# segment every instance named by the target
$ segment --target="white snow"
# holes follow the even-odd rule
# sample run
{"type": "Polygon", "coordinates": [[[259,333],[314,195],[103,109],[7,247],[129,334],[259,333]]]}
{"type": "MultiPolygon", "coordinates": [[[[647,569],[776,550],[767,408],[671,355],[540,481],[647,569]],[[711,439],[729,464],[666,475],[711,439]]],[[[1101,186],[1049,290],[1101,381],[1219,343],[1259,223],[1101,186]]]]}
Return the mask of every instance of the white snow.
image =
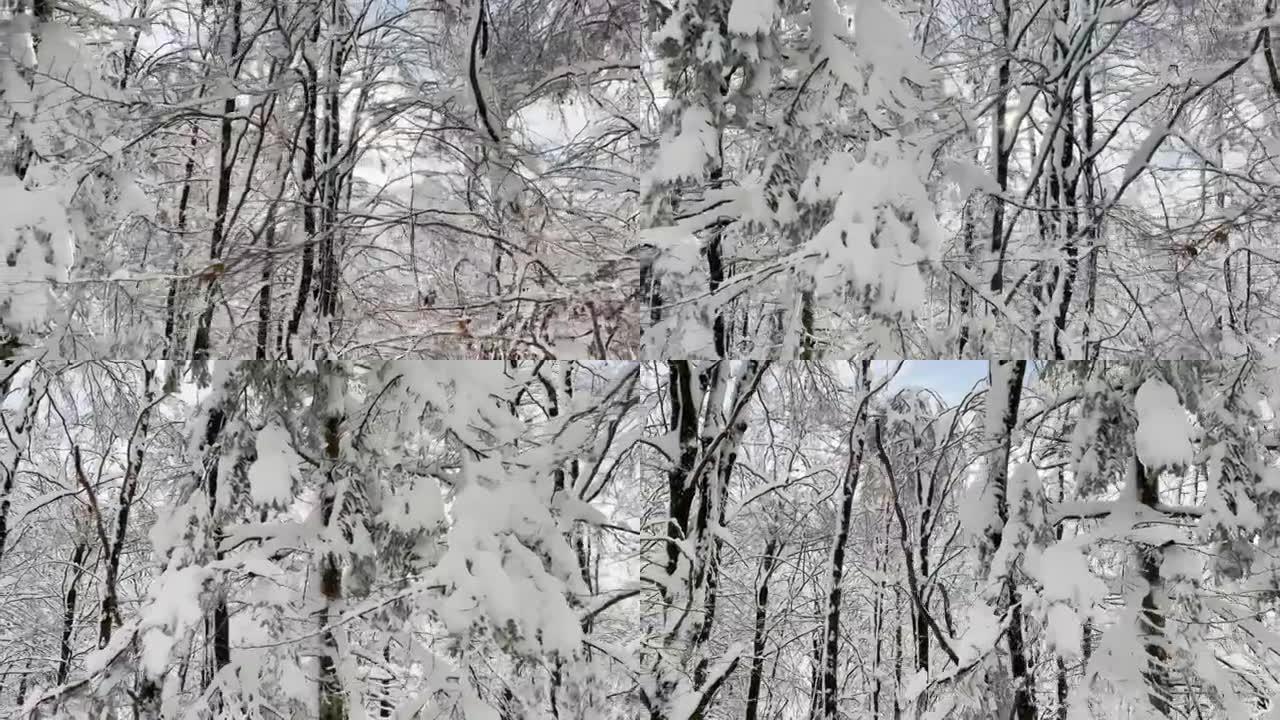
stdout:
{"type": "Polygon", "coordinates": [[[444,505],[438,482],[434,478],[424,477],[416,477],[397,487],[385,500],[381,513],[382,519],[392,527],[404,530],[409,530],[434,527],[444,521],[444,505]]]}
{"type": "Polygon", "coordinates": [[[964,665],[976,658],[990,651],[994,646],[1000,634],[1001,628],[1001,621],[989,605],[979,602],[970,608],[963,630],[955,645],[960,665],[964,665]]]}
{"type": "Polygon", "coordinates": [[[772,24],[776,8],[774,0],[734,0],[728,15],[727,24],[729,32],[738,35],[752,36],[768,32],[772,24]]]}
{"type": "Polygon", "coordinates": [[[924,670],[919,670],[907,677],[903,685],[901,696],[904,701],[911,702],[915,700],[927,687],[929,678],[928,672],[924,670]]]}
{"type": "Polygon", "coordinates": [[[1046,626],[1048,643],[1060,655],[1065,659],[1073,659],[1079,656],[1081,652],[1082,626],[1079,616],[1075,609],[1064,603],[1054,603],[1047,609],[1046,626]]]}
{"type": "Polygon", "coordinates": [[[709,163],[716,157],[718,140],[712,116],[706,108],[694,104],[684,108],[681,114],[679,132],[668,136],[667,140],[661,145],[657,159],[650,174],[646,176],[648,182],[685,180],[701,178],[709,163]]]}
{"type": "Polygon", "coordinates": [[[248,471],[252,499],[256,504],[272,506],[285,506],[293,499],[293,485],[300,459],[292,447],[289,431],[273,421],[264,426],[257,434],[256,443],[257,456],[248,471]]]}
{"type": "Polygon", "coordinates": [[[157,578],[150,591],[151,602],[147,605],[142,638],[142,665],[153,678],[162,675],[170,661],[175,637],[204,619],[200,601],[203,584],[210,574],[207,569],[196,566],[168,570],[157,578]]]}
{"type": "Polygon", "coordinates": [[[1134,436],[1138,456],[1144,465],[1153,470],[1163,467],[1189,464],[1195,455],[1192,444],[1193,430],[1188,414],[1179,401],[1176,391],[1168,384],[1157,378],[1150,378],[1139,388],[1134,401],[1139,423],[1134,436]]]}
{"type": "Polygon", "coordinates": [[[1152,129],[1146,138],[1131,156],[1125,168],[1125,173],[1123,182],[1128,183],[1138,176],[1149,165],[1158,146],[1169,135],[1169,128],[1165,126],[1157,126],[1152,129]]]}

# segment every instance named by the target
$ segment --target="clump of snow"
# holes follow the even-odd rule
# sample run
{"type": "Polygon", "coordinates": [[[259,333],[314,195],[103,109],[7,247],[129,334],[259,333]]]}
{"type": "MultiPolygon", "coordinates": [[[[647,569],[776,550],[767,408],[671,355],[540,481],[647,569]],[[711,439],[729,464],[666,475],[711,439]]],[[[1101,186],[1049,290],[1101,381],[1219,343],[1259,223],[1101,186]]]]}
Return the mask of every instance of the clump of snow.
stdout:
{"type": "Polygon", "coordinates": [[[1176,390],[1158,378],[1149,378],[1138,390],[1134,401],[1138,419],[1138,425],[1135,435],[1136,452],[1143,464],[1152,469],[1169,466],[1185,465],[1191,462],[1194,456],[1192,441],[1192,426],[1188,414],[1179,401],[1176,390]]]}
{"type": "Polygon", "coordinates": [[[175,638],[204,619],[199,599],[203,585],[209,574],[208,569],[198,566],[191,566],[167,571],[158,578],[151,589],[151,600],[145,611],[141,658],[143,667],[151,677],[160,676],[166,670],[175,638]]]}
{"type": "Polygon", "coordinates": [[[1028,553],[1027,569],[1041,585],[1043,598],[1053,601],[1067,601],[1077,606],[1086,607],[1105,597],[1107,592],[1105,584],[1090,571],[1087,558],[1073,542],[1065,541],[1051,546],[1038,553],[1028,553]]]}
{"type": "Polygon", "coordinates": [[[854,23],[854,36],[857,53],[863,65],[869,68],[866,91],[869,98],[884,104],[900,104],[899,93],[904,94],[905,80],[926,86],[930,80],[930,72],[926,64],[912,46],[911,34],[900,16],[879,0],[864,0],[856,4],[854,23]]]}
{"type": "Polygon", "coordinates": [[[410,530],[435,527],[444,520],[444,505],[438,482],[432,478],[417,477],[412,479],[403,489],[397,489],[384,504],[380,517],[392,527],[403,530],[410,530]]]}
{"type": "Polygon", "coordinates": [[[1023,567],[1041,586],[1040,595],[1048,605],[1046,616],[1047,643],[1065,658],[1074,658],[1080,656],[1082,626],[1081,615],[1087,615],[1107,596],[1107,586],[1090,569],[1087,556],[1083,553],[1076,541],[1064,540],[1042,550],[1029,547],[1023,567]]]}
{"type": "Polygon", "coordinates": [[[728,31],[733,34],[749,36],[767,33],[771,27],[776,8],[774,0],[734,0],[727,18],[728,31]]]}
{"type": "Polygon", "coordinates": [[[991,529],[999,527],[1000,523],[997,511],[995,494],[989,490],[986,478],[987,462],[979,462],[970,472],[966,485],[959,498],[959,521],[962,529],[969,538],[981,538],[991,529]]]}
{"type": "Polygon", "coordinates": [[[999,185],[983,168],[972,162],[961,160],[952,160],[944,163],[943,168],[946,175],[957,185],[959,196],[965,198],[975,191],[994,194],[1000,191],[999,185]]]}
{"type": "Polygon", "coordinates": [[[1147,168],[1159,146],[1169,134],[1169,128],[1165,126],[1155,126],[1147,137],[1132,154],[1125,168],[1124,183],[1129,183],[1147,168]]]}
{"type": "Polygon", "coordinates": [[[1038,524],[1042,516],[1040,501],[1043,493],[1043,484],[1038,470],[1030,463],[1017,463],[1009,475],[1007,493],[1008,503],[1011,509],[1011,514],[1015,513],[1026,522],[1034,526],[1038,524]]]}
{"type": "Polygon", "coordinates": [[[1082,624],[1075,609],[1064,603],[1056,603],[1049,606],[1046,617],[1047,643],[1061,656],[1068,659],[1078,657],[1081,653],[1082,624]]]}
{"type": "Polygon", "coordinates": [[[474,626],[487,624],[493,631],[503,633],[517,652],[534,654],[552,651],[566,657],[580,648],[582,633],[580,622],[565,598],[571,587],[579,586],[577,559],[545,502],[537,496],[533,483],[493,480],[501,467],[488,468],[479,462],[467,464],[468,479],[453,498],[449,510],[451,521],[447,551],[431,573],[432,581],[451,587],[437,613],[451,634],[464,635],[474,626]]]}
{"type": "Polygon", "coordinates": [[[928,672],[924,670],[919,670],[908,677],[902,688],[902,699],[908,703],[914,701],[926,688],[928,684],[928,672]]]}
{"type": "Polygon", "coordinates": [[[960,666],[965,665],[990,651],[998,640],[1001,630],[1001,621],[990,606],[984,603],[979,603],[970,608],[964,631],[957,640],[956,649],[960,666]]]}
{"type": "Polygon", "coordinates": [[[1205,570],[1205,559],[1203,555],[1192,548],[1175,544],[1164,549],[1160,570],[1161,577],[1178,582],[1199,582],[1205,570]]]}
{"type": "Polygon", "coordinates": [[[275,423],[268,423],[258,432],[256,440],[257,457],[248,470],[251,495],[254,502],[261,505],[285,506],[293,499],[293,484],[300,459],[292,447],[289,431],[275,423]]]}
{"type": "Polygon", "coordinates": [[[657,159],[652,170],[646,177],[646,185],[658,182],[701,178],[710,161],[716,156],[718,140],[713,118],[709,110],[696,104],[682,108],[679,133],[669,133],[661,144],[657,159]]]}

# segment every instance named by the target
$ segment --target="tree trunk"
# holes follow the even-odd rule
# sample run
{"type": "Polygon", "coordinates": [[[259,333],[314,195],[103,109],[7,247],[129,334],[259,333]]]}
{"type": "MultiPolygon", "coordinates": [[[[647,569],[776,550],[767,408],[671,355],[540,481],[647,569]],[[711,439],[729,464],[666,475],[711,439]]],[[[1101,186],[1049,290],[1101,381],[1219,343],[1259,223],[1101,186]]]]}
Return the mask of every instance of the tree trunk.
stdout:
{"type": "Polygon", "coordinates": [[[99,648],[105,648],[113,632],[113,622],[119,617],[118,602],[118,577],[132,506],[136,499],[146,440],[149,430],[150,415],[155,402],[154,367],[150,362],[143,362],[143,378],[144,390],[142,404],[127,451],[125,474],[122,483],[116,521],[115,536],[109,548],[104,548],[108,555],[104,581],[99,630],[99,648]]]}
{"type": "MultiPolygon", "coordinates": [[[[317,228],[315,209],[318,186],[316,179],[317,139],[317,110],[319,90],[319,71],[307,52],[302,52],[302,59],[305,67],[303,84],[304,90],[304,146],[300,180],[305,196],[302,212],[303,228],[305,237],[299,275],[299,284],[293,309],[287,324],[283,349],[286,359],[293,359],[295,342],[311,289],[317,228]]],[[[314,20],[310,37],[304,41],[314,48],[319,44],[321,21],[318,15],[314,20]]]]}
{"type": "Polygon", "coordinates": [[[900,589],[895,584],[894,593],[895,599],[894,660],[893,720],[901,720],[902,714],[902,708],[900,702],[902,687],[901,681],[902,675],[902,619],[900,589]]]}
{"type": "Polygon", "coordinates": [[[882,652],[885,606],[885,587],[884,576],[888,554],[888,535],[890,531],[890,524],[886,518],[884,546],[876,553],[874,566],[877,574],[875,584],[873,628],[874,640],[872,669],[873,677],[872,704],[872,720],[880,720],[881,715],[880,706],[882,687],[880,668],[882,661],[882,652]]]}
{"type": "MultiPolygon", "coordinates": [[[[317,292],[317,310],[320,328],[325,334],[323,340],[327,347],[333,347],[337,307],[338,279],[337,215],[341,193],[342,168],[339,159],[341,138],[340,93],[341,74],[345,58],[338,34],[346,22],[338,0],[331,0],[329,25],[332,36],[329,41],[327,66],[324,134],[325,150],[324,154],[325,176],[323,191],[323,219],[320,231],[321,242],[319,286],[317,292]]],[[[319,357],[313,350],[313,356],[319,357]]]]}
{"type": "MultiPolygon", "coordinates": [[[[342,571],[340,559],[334,552],[325,552],[320,559],[318,571],[322,605],[317,617],[321,636],[319,690],[319,720],[346,720],[347,712],[343,687],[337,675],[338,646],[335,629],[329,626],[337,617],[338,605],[342,598],[342,571]]],[[[321,382],[325,385],[317,401],[327,404],[323,417],[324,462],[326,477],[321,496],[321,520],[326,529],[335,524],[343,499],[337,496],[341,458],[342,427],[345,419],[343,407],[346,390],[346,379],[339,368],[327,362],[321,366],[321,382]]]]}
{"type": "Polygon", "coordinates": [[[752,661],[748,686],[745,720],[758,720],[760,695],[763,672],[767,628],[768,582],[775,566],[776,556],[779,550],[779,540],[777,534],[771,534],[766,542],[758,573],[755,621],[754,625],[752,661]]]}
{"type": "MultiPolygon", "coordinates": [[[[188,157],[184,169],[184,179],[178,202],[174,241],[175,247],[172,268],[176,276],[181,269],[181,237],[185,234],[195,165],[195,156],[199,142],[199,135],[193,127],[188,157]]],[[[166,298],[165,343],[162,359],[184,360],[185,352],[180,346],[183,336],[179,319],[178,299],[180,280],[175,276],[169,280],[166,298]]]]}
{"type": "MultiPolygon", "coordinates": [[[[833,543],[829,570],[831,581],[825,612],[825,619],[823,635],[823,663],[820,694],[821,698],[820,716],[824,720],[832,720],[836,717],[838,702],[838,691],[839,633],[845,548],[849,531],[853,497],[856,492],[865,445],[865,437],[861,430],[860,417],[854,417],[854,424],[849,433],[850,456],[841,487],[836,533],[833,543]]],[[[866,376],[869,369],[864,361],[862,372],[865,393],[866,376]]]]}
{"type": "MultiPolygon", "coordinates": [[[[206,276],[204,307],[197,326],[192,355],[193,363],[202,368],[207,364],[211,340],[210,336],[215,297],[219,280],[219,273],[213,269],[219,264],[224,248],[233,167],[235,162],[234,149],[232,142],[233,129],[232,125],[237,106],[236,96],[224,99],[220,128],[218,171],[218,181],[215,198],[214,218],[209,249],[209,271],[206,276]]],[[[230,40],[227,58],[228,70],[231,74],[231,80],[235,79],[235,67],[240,53],[242,0],[231,0],[230,40]]]]}
{"type": "MultiPolygon", "coordinates": [[[[1010,37],[1011,9],[1009,0],[1001,0],[1001,5],[997,12],[1000,31],[997,51],[999,58],[997,72],[997,97],[992,116],[992,154],[996,186],[1002,195],[1008,188],[1009,154],[1006,147],[1006,116],[1008,111],[1007,98],[1011,88],[1010,51],[1009,47],[1010,37]]],[[[1005,208],[1003,198],[992,197],[991,251],[996,260],[995,268],[990,280],[990,291],[998,299],[1003,291],[1003,267],[1006,250],[1004,239],[1005,208]]]]}
{"type": "MultiPolygon", "coordinates": [[[[1075,155],[1077,141],[1075,117],[1074,88],[1075,74],[1069,65],[1058,80],[1056,103],[1062,115],[1062,130],[1054,140],[1054,167],[1051,177],[1061,180],[1052,201],[1057,211],[1053,224],[1058,230],[1055,239],[1062,243],[1064,270],[1055,268],[1051,275],[1050,298],[1058,297],[1058,305],[1054,314],[1051,343],[1054,359],[1065,359],[1066,355],[1062,343],[1062,335],[1066,329],[1078,266],[1077,232],[1079,228],[1077,194],[1080,171],[1075,155]]],[[[1072,19],[1071,6],[1072,0],[1059,0],[1059,22],[1066,28],[1070,28],[1072,19]]],[[[1068,62],[1070,51],[1066,39],[1054,35],[1055,53],[1062,62],[1068,62]]]]}
{"type": "MultiPolygon", "coordinates": [[[[999,548],[1003,539],[1003,529],[1009,518],[1007,490],[1008,468],[1012,446],[1012,433],[1017,418],[1026,368],[1026,360],[993,360],[988,413],[995,413],[997,437],[990,438],[996,449],[992,455],[989,486],[994,495],[999,522],[987,530],[984,546],[986,559],[999,548]]],[[[1014,712],[1017,720],[1036,720],[1037,714],[1034,694],[1026,660],[1022,611],[1020,605],[1015,603],[1013,578],[1007,574],[1003,579],[1000,600],[1001,607],[1012,606],[1007,634],[1014,691],[1014,712]]]]}
{"type": "Polygon", "coordinates": [[[698,700],[690,720],[698,720],[720,685],[736,665],[736,658],[729,658],[726,668],[714,678],[709,677],[710,657],[706,652],[716,609],[721,538],[715,526],[723,523],[726,488],[736,458],[737,446],[747,425],[737,417],[754,393],[762,371],[760,363],[748,360],[736,379],[731,377],[729,364],[723,360],[708,364],[702,372],[696,372],[691,361],[673,360],[667,363],[670,406],[670,431],[677,439],[678,454],[668,473],[669,518],[665,538],[665,552],[661,556],[665,581],[657,583],[662,622],[661,647],[653,653],[653,695],[643,698],[653,720],[664,718],[679,686],[691,678],[698,700]],[[730,397],[734,408],[725,408],[730,397]],[[681,565],[685,552],[689,562],[681,565]]]}
{"type": "MultiPolygon", "coordinates": [[[[1173,689],[1168,666],[1170,658],[1165,642],[1165,615],[1161,606],[1164,593],[1160,570],[1163,559],[1163,546],[1138,546],[1140,575],[1148,588],[1142,599],[1141,623],[1143,634],[1146,638],[1144,649],[1148,657],[1147,668],[1143,673],[1149,684],[1148,697],[1154,710],[1164,716],[1171,716],[1173,689]]],[[[1153,509],[1159,502],[1158,473],[1149,471],[1136,456],[1131,460],[1134,486],[1138,494],[1138,503],[1153,509]]]]}
{"type": "Polygon", "coordinates": [[[55,679],[56,684],[61,685],[66,682],[70,668],[73,648],[72,647],[78,590],[78,584],[85,571],[84,564],[89,543],[80,540],[74,547],[70,562],[72,567],[72,576],[64,599],[63,626],[61,637],[59,661],[55,679]]]}

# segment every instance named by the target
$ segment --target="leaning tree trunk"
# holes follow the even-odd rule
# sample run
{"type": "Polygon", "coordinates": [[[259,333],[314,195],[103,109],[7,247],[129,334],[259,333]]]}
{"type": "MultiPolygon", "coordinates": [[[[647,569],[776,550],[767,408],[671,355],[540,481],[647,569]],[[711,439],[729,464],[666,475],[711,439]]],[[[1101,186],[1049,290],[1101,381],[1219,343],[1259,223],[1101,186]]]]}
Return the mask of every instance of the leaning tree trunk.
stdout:
{"type": "Polygon", "coordinates": [[[141,407],[128,443],[125,472],[121,488],[115,527],[115,536],[110,545],[103,550],[108,553],[103,588],[99,629],[99,648],[105,648],[111,637],[114,627],[114,621],[119,618],[118,578],[132,507],[136,501],[149,426],[151,412],[155,404],[154,367],[148,362],[143,362],[144,393],[141,407]]]}
{"type": "Polygon", "coordinates": [[[73,650],[72,644],[77,607],[78,585],[85,572],[84,564],[89,543],[80,539],[75,546],[70,561],[72,573],[64,600],[63,613],[63,625],[60,644],[59,662],[55,679],[56,684],[61,685],[66,681],[69,672],[73,650]]]}
{"type": "Polygon", "coordinates": [[[865,445],[865,437],[860,431],[860,417],[854,417],[854,426],[850,431],[848,464],[842,481],[835,539],[832,546],[829,570],[831,581],[825,611],[822,654],[821,685],[819,692],[821,700],[817,717],[827,720],[832,720],[836,717],[839,686],[838,680],[839,634],[845,549],[850,525],[853,496],[856,492],[865,445]]]}

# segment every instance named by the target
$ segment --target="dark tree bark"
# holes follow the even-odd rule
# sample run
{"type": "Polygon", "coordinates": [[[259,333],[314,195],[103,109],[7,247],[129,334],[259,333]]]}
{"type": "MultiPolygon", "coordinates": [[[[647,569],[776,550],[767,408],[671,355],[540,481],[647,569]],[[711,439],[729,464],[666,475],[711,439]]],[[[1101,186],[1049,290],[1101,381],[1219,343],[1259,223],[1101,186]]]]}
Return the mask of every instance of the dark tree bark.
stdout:
{"type": "MultiPolygon", "coordinates": [[[[1050,275],[1051,279],[1046,291],[1050,299],[1060,290],[1061,297],[1053,318],[1051,347],[1054,359],[1064,359],[1066,355],[1062,343],[1062,335],[1065,331],[1078,268],[1077,234],[1079,229],[1077,191],[1081,169],[1076,166],[1075,149],[1077,144],[1074,95],[1076,75],[1065,70],[1057,83],[1056,96],[1051,104],[1051,112],[1062,114],[1061,128],[1055,138],[1051,138],[1053,161],[1050,172],[1050,207],[1055,212],[1050,222],[1056,231],[1054,241],[1061,243],[1064,269],[1054,268],[1050,275]]],[[[1054,58],[1067,63],[1071,50],[1066,39],[1054,34],[1054,58]]],[[[1071,1],[1059,0],[1058,19],[1064,27],[1071,27],[1071,1]]]]}
{"type": "MultiPolygon", "coordinates": [[[[860,417],[854,417],[854,427],[849,431],[847,465],[842,484],[838,510],[836,534],[833,544],[829,570],[831,582],[825,610],[825,619],[823,631],[823,662],[820,693],[821,699],[819,717],[825,720],[834,720],[837,714],[838,692],[839,634],[845,549],[850,525],[853,498],[857,488],[865,446],[865,437],[862,432],[860,417]]],[[[868,368],[864,364],[863,373],[865,393],[865,381],[868,368]]]]}
{"type": "MultiPolygon", "coordinates": [[[[1158,599],[1163,595],[1163,583],[1160,573],[1164,555],[1163,546],[1140,545],[1138,549],[1141,576],[1148,588],[1142,599],[1141,626],[1146,639],[1144,650],[1148,658],[1144,674],[1149,685],[1148,695],[1152,708],[1164,716],[1172,716],[1173,685],[1168,666],[1170,658],[1165,642],[1165,632],[1166,620],[1158,599]]],[[[1137,492],[1139,503],[1154,510],[1159,502],[1159,482],[1158,473],[1150,471],[1135,455],[1131,462],[1132,481],[1137,492]]]]}
{"type": "Polygon", "coordinates": [[[144,390],[142,404],[128,446],[125,473],[122,484],[115,528],[115,536],[109,547],[103,550],[108,553],[104,579],[99,630],[99,648],[105,648],[110,639],[114,628],[113,623],[119,618],[118,599],[118,577],[123,550],[127,535],[130,514],[137,495],[140,471],[143,462],[151,412],[155,404],[154,369],[150,363],[143,362],[143,378],[144,390]]]}
{"type": "MultiPolygon", "coordinates": [[[[316,179],[317,139],[317,111],[319,91],[319,70],[305,51],[302,56],[304,66],[303,153],[300,181],[305,192],[305,200],[302,210],[303,229],[305,237],[299,274],[299,284],[293,309],[288,321],[282,349],[287,359],[294,359],[294,341],[299,332],[301,322],[311,290],[312,277],[315,263],[315,248],[317,228],[315,209],[318,187],[316,179]]],[[[310,37],[306,41],[314,48],[320,41],[321,20],[318,16],[314,19],[310,37]]]]}
{"type": "Polygon", "coordinates": [[[873,676],[872,699],[872,720],[881,720],[881,704],[882,682],[880,674],[880,667],[883,660],[882,654],[885,607],[885,585],[884,574],[886,567],[888,554],[888,538],[890,530],[890,519],[886,517],[884,532],[884,542],[876,554],[874,566],[877,574],[875,588],[873,616],[874,641],[872,670],[873,676]]]}
{"type": "MultiPolygon", "coordinates": [[[[1008,467],[1012,445],[1012,434],[1017,418],[1026,368],[1026,360],[993,361],[991,402],[999,398],[1004,402],[1000,418],[996,450],[993,454],[989,486],[995,495],[999,523],[987,530],[984,546],[987,557],[999,547],[1003,539],[1003,529],[1009,518],[1007,490],[1008,480],[1008,467]]],[[[1001,597],[1001,605],[1011,605],[1009,627],[1006,636],[1010,653],[1010,663],[1014,688],[1014,711],[1016,720],[1037,720],[1036,704],[1027,662],[1021,605],[1013,603],[1014,582],[1012,577],[1005,577],[1001,597]]]]}
{"type": "MultiPolygon", "coordinates": [[[[211,340],[210,336],[215,297],[219,283],[219,273],[213,270],[220,262],[224,248],[233,169],[235,162],[235,148],[233,144],[233,121],[237,108],[237,98],[233,95],[224,100],[222,116],[219,125],[219,138],[218,181],[215,199],[214,216],[209,249],[209,270],[206,276],[204,306],[197,325],[192,355],[193,363],[202,368],[207,364],[211,340]]],[[[234,81],[237,59],[240,53],[241,33],[242,0],[234,0],[230,3],[228,69],[234,81]]]]}
{"type": "Polygon", "coordinates": [[[893,716],[894,720],[902,720],[902,709],[900,701],[902,686],[901,682],[903,665],[902,660],[903,643],[902,638],[902,625],[901,596],[899,588],[896,584],[894,588],[895,606],[894,645],[894,669],[893,716]]]}
{"type": "MultiPolygon", "coordinates": [[[[195,165],[195,157],[200,137],[193,127],[188,157],[184,169],[184,179],[178,202],[174,239],[176,247],[172,266],[175,276],[180,269],[180,238],[185,234],[195,165]]],[[[178,359],[183,357],[184,351],[179,347],[180,339],[178,309],[179,279],[175,277],[169,280],[166,298],[165,344],[162,359],[178,359]]]]}
{"type": "MultiPolygon", "coordinates": [[[[340,558],[334,552],[325,552],[319,561],[319,585],[323,603],[318,615],[322,647],[319,659],[319,720],[347,720],[347,710],[344,692],[336,673],[338,649],[334,629],[329,625],[336,619],[334,613],[342,597],[342,570],[340,558]]],[[[322,418],[326,480],[321,495],[321,521],[326,528],[338,521],[336,515],[344,499],[337,497],[338,475],[342,460],[341,447],[342,432],[345,419],[341,403],[330,395],[334,393],[345,394],[345,377],[340,377],[341,370],[328,363],[323,363],[320,382],[326,384],[319,397],[337,410],[326,413],[322,418]]]]}
{"type": "Polygon", "coordinates": [[[757,574],[757,586],[752,659],[748,685],[745,720],[758,720],[759,715],[760,695],[764,665],[764,654],[766,642],[768,599],[769,594],[768,583],[773,572],[780,545],[777,535],[773,534],[767,539],[757,574]]]}
{"type": "MultiPolygon", "coordinates": [[[[661,583],[658,592],[663,611],[680,615],[662,642],[682,644],[689,665],[678,670],[690,676],[700,697],[691,719],[699,720],[721,684],[738,662],[730,659],[728,670],[714,678],[709,677],[709,657],[705,652],[715,617],[721,540],[713,525],[723,523],[726,488],[736,459],[737,446],[747,425],[738,417],[753,396],[763,373],[764,364],[748,360],[736,378],[730,375],[730,367],[724,360],[711,363],[698,373],[688,360],[668,361],[669,426],[678,443],[677,456],[668,472],[668,515],[663,569],[671,582],[661,583]],[[681,577],[682,544],[692,558],[686,577],[681,577]],[[677,584],[683,588],[678,598],[672,589],[677,584]],[[732,408],[725,407],[731,397],[732,408]]],[[[653,697],[643,697],[652,720],[662,720],[677,683],[674,668],[659,664],[653,697]]]]}
{"type": "MultiPolygon", "coordinates": [[[[999,57],[997,69],[997,99],[993,109],[992,122],[992,156],[994,164],[995,181],[1001,194],[1008,190],[1009,153],[1007,147],[1005,120],[1008,110],[1008,94],[1011,90],[1010,51],[1009,47],[1010,37],[1011,9],[1009,0],[1001,0],[1001,5],[997,12],[1000,26],[1000,33],[997,51],[999,57]]],[[[1004,241],[1005,227],[1005,211],[1003,198],[992,197],[991,251],[996,260],[996,265],[990,280],[990,291],[998,298],[1003,291],[1003,267],[1006,249],[1004,241]]]]}
{"type": "Polygon", "coordinates": [[[88,542],[80,541],[74,547],[71,559],[72,575],[69,582],[64,601],[63,616],[63,624],[60,645],[59,663],[54,681],[59,685],[64,684],[68,676],[73,651],[72,644],[77,605],[78,585],[85,571],[84,564],[88,547],[88,542]]]}

